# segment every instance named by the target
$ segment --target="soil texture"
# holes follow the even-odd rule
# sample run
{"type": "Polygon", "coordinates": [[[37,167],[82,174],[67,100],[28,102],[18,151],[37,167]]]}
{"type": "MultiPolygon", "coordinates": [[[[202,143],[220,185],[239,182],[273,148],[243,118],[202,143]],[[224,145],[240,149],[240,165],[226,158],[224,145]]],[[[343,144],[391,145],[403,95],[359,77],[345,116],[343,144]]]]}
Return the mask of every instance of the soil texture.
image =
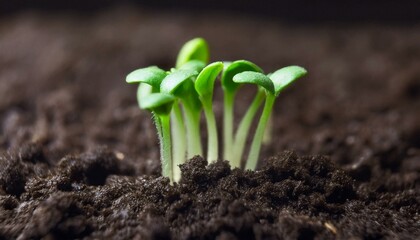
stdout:
{"type": "MultiPolygon", "coordinates": [[[[420,26],[345,25],[315,26],[293,25],[266,20],[206,13],[177,13],[121,7],[88,15],[24,12],[0,18],[0,239],[420,239],[420,26]],[[231,169],[227,161],[221,160],[208,166],[206,160],[198,156],[181,166],[183,180],[172,186],[161,176],[157,141],[150,114],[139,110],[135,98],[136,87],[125,85],[125,74],[136,68],[152,65],[168,68],[172,66],[179,47],[187,40],[200,35],[210,42],[213,60],[249,59],[270,72],[285,65],[297,64],[308,68],[309,75],[284,92],[278,99],[273,113],[271,139],[263,146],[258,171],[231,169]]],[[[243,114],[256,89],[243,88],[236,101],[237,120],[243,114]]],[[[219,90],[215,96],[215,111],[221,123],[222,95],[219,90]]]]}

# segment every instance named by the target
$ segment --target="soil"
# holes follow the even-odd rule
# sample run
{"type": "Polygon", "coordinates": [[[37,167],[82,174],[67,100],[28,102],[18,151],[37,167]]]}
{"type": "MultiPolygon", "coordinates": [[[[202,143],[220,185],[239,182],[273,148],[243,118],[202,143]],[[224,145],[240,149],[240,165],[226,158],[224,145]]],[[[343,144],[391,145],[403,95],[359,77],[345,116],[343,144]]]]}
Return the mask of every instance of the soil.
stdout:
{"type": "MultiPolygon", "coordinates": [[[[28,12],[19,13],[0,19],[0,180],[0,239],[289,239],[420,239],[420,25],[402,26],[378,25],[289,25],[268,20],[208,13],[175,13],[122,7],[87,15],[28,12]],[[135,87],[124,84],[124,76],[135,68],[152,65],[168,68],[173,64],[179,45],[195,36],[204,36],[211,45],[213,59],[250,59],[269,71],[285,65],[298,64],[308,68],[309,76],[299,81],[279,97],[273,115],[271,141],[263,147],[258,171],[232,170],[226,160],[208,165],[203,158],[195,157],[181,167],[183,179],[173,187],[160,174],[159,157],[155,131],[149,114],[138,109],[135,97],[135,87]]],[[[244,111],[254,89],[246,87],[237,99],[237,116],[244,111]]],[[[215,111],[220,119],[223,100],[219,91],[215,97],[215,111]]]]}

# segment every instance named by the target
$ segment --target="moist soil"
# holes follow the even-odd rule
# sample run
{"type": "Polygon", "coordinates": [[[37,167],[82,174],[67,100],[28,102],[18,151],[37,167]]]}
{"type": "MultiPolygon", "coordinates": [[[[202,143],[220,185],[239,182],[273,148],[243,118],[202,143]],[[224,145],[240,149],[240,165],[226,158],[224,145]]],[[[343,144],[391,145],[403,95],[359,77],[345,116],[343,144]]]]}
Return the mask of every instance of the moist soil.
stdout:
{"type": "MultiPolygon", "coordinates": [[[[0,239],[420,239],[420,43],[420,26],[344,25],[315,26],[289,25],[268,20],[253,20],[239,15],[176,13],[122,7],[89,15],[57,14],[42,12],[24,12],[0,18],[0,239]],[[285,65],[298,64],[306,67],[310,74],[280,95],[274,110],[270,138],[263,147],[258,171],[231,169],[228,162],[221,160],[208,166],[206,160],[198,156],[181,166],[182,180],[173,186],[160,173],[158,146],[150,115],[138,109],[135,97],[135,87],[124,84],[124,76],[135,68],[152,65],[168,68],[173,64],[179,45],[195,36],[204,36],[211,45],[213,59],[250,59],[269,71],[285,65]]],[[[255,89],[245,88],[238,97],[236,107],[238,119],[251,99],[255,89]]],[[[220,91],[215,95],[215,113],[221,121],[222,97],[220,91]]]]}

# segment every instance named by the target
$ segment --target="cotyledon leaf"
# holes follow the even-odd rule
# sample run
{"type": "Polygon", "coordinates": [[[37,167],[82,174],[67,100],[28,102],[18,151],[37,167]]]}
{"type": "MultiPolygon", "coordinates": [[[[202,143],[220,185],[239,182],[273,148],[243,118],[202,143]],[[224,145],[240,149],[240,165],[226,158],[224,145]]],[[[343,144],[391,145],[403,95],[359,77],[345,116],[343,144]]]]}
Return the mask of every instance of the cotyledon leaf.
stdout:
{"type": "Polygon", "coordinates": [[[141,99],[142,100],[139,104],[142,109],[146,109],[154,112],[158,115],[167,115],[171,112],[172,106],[175,100],[175,97],[169,94],[163,93],[152,93],[149,95],[141,99]]]}
{"type": "Polygon", "coordinates": [[[222,74],[221,80],[223,89],[226,91],[232,92],[236,91],[239,87],[240,84],[233,82],[233,78],[235,75],[244,71],[253,71],[262,73],[263,71],[262,69],[253,63],[249,61],[245,60],[238,60],[229,64],[224,70],[222,74]]]}
{"type": "Polygon", "coordinates": [[[214,62],[205,67],[200,73],[197,77],[195,81],[195,88],[198,94],[203,97],[211,97],[213,93],[214,87],[214,82],[221,71],[222,71],[223,67],[223,63],[221,62],[214,62]]]}
{"type": "Polygon", "coordinates": [[[274,95],[274,86],[272,80],[268,77],[262,73],[250,71],[245,71],[235,75],[232,80],[236,83],[246,83],[255,84],[264,88],[269,92],[274,95]]]}
{"type": "Polygon", "coordinates": [[[191,70],[179,69],[171,73],[162,80],[160,87],[160,91],[163,93],[167,93],[172,94],[186,81],[193,77],[198,75],[198,71],[191,70]]]}
{"type": "Polygon", "coordinates": [[[303,68],[299,66],[289,66],[280,69],[271,74],[270,77],[274,85],[275,91],[276,96],[285,88],[293,82],[298,79],[306,75],[307,73],[306,69],[303,68]]]}
{"type": "Polygon", "coordinates": [[[207,64],[209,60],[209,51],[207,42],[202,38],[196,38],[191,40],[184,44],[179,53],[177,58],[176,65],[177,68],[192,60],[198,60],[203,62],[207,64]]]}
{"type": "Polygon", "coordinates": [[[138,69],[134,71],[127,75],[126,80],[127,83],[146,83],[152,86],[154,90],[159,88],[162,81],[167,75],[166,71],[163,70],[155,66],[151,66],[144,68],[138,69]]]}
{"type": "Polygon", "coordinates": [[[187,70],[194,70],[198,72],[200,72],[206,65],[205,63],[199,60],[192,60],[188,62],[179,67],[178,69],[187,70]]]}

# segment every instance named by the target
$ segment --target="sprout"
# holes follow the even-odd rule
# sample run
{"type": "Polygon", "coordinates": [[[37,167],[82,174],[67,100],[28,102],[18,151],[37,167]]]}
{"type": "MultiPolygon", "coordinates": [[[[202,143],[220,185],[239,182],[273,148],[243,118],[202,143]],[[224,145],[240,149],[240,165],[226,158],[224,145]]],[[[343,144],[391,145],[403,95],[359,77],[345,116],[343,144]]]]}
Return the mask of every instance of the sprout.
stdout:
{"type": "Polygon", "coordinates": [[[274,87],[274,91],[270,91],[266,87],[266,100],[264,106],[253,140],[251,144],[251,148],[247,159],[245,169],[255,169],[257,162],[265,128],[269,119],[273,106],[275,99],[280,93],[283,89],[289,85],[294,81],[305,75],[306,75],[307,71],[303,68],[298,66],[290,66],[278,70],[272,74],[268,77],[261,73],[246,71],[238,74],[234,76],[233,81],[240,83],[244,82],[261,81],[263,78],[265,82],[268,80],[272,81],[274,87]]]}
{"type": "Polygon", "coordinates": [[[221,81],[224,94],[224,118],[223,122],[224,152],[224,158],[231,161],[231,167],[239,167],[248,134],[254,118],[263,102],[265,102],[251,145],[246,164],[246,169],[255,169],[263,138],[275,99],[281,91],[295,80],[305,75],[307,70],[297,66],[291,66],[283,68],[269,75],[264,75],[262,70],[257,65],[245,60],[240,60],[232,62],[215,62],[208,64],[209,55],[208,46],[204,39],[196,38],[186,43],[180,50],[175,67],[169,71],[165,71],[155,66],[148,67],[136,70],[127,75],[126,82],[131,83],[138,83],[137,98],[140,108],[148,110],[152,112],[159,138],[162,167],[162,175],[169,178],[171,183],[179,181],[182,176],[178,165],[197,155],[202,155],[202,150],[200,124],[201,113],[204,109],[208,135],[207,160],[212,163],[217,160],[219,155],[218,150],[219,144],[216,119],[213,109],[213,94],[215,81],[223,70],[221,81]],[[250,106],[239,123],[235,135],[233,126],[234,120],[234,100],[239,88],[244,84],[256,84],[257,92],[250,106]]]}
{"type": "Polygon", "coordinates": [[[160,143],[160,149],[162,168],[162,175],[169,178],[171,183],[173,182],[173,171],[171,151],[170,120],[170,114],[175,99],[172,95],[161,93],[153,93],[145,97],[144,97],[140,103],[140,108],[149,110],[149,111],[153,112],[155,124],[158,130],[158,134],[160,143]]]}
{"type": "Polygon", "coordinates": [[[192,78],[196,77],[199,74],[195,71],[191,70],[183,70],[179,69],[168,75],[162,82],[160,88],[160,92],[171,94],[179,98],[183,105],[185,113],[185,119],[187,135],[187,142],[188,146],[187,157],[190,158],[194,157],[196,155],[202,155],[202,149],[200,133],[200,123],[201,103],[199,99],[198,95],[194,88],[194,84],[192,78]]]}
{"type": "Polygon", "coordinates": [[[214,83],[217,77],[223,68],[223,62],[216,62],[211,64],[204,68],[198,76],[195,82],[195,88],[199,96],[202,103],[205,115],[207,121],[208,139],[208,146],[207,159],[211,162],[217,160],[218,156],[218,143],[217,128],[215,116],[213,110],[213,105],[212,101],[213,99],[213,95],[214,83]]]}
{"type": "Polygon", "coordinates": [[[243,152],[250,127],[255,116],[257,112],[267,93],[265,92],[274,93],[274,87],[273,83],[270,78],[259,72],[246,71],[241,75],[238,74],[234,76],[233,80],[236,83],[246,84],[245,83],[258,85],[257,95],[255,97],[249,108],[240,123],[235,135],[234,141],[234,145],[232,157],[232,166],[236,167],[240,167],[240,161],[242,157],[243,152]]]}
{"type": "MultiPolygon", "coordinates": [[[[223,72],[221,80],[224,93],[224,143],[224,158],[231,160],[233,156],[233,140],[234,104],[234,100],[235,96],[240,84],[233,81],[233,76],[238,73],[245,71],[249,71],[262,72],[261,68],[251,62],[244,60],[239,60],[231,63],[227,65],[223,72]]],[[[239,164],[232,162],[232,166],[239,167],[239,164]]]]}

